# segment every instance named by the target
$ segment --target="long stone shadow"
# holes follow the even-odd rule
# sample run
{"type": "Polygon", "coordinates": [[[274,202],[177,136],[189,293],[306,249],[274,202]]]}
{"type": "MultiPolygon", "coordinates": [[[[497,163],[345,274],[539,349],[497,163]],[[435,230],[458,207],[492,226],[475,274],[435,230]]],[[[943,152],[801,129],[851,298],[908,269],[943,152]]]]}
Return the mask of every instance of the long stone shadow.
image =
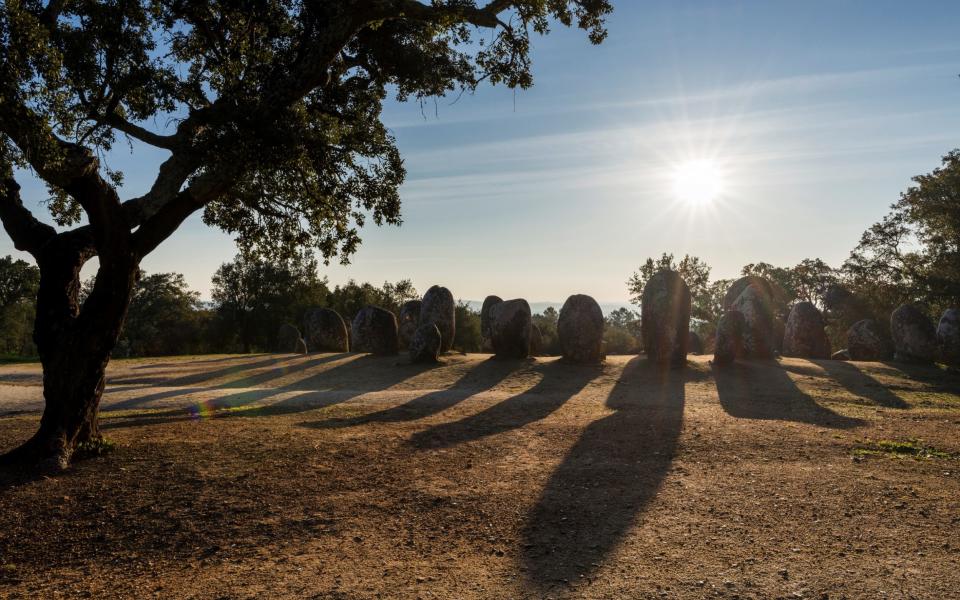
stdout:
{"type": "Polygon", "coordinates": [[[686,382],[705,375],[690,369],[665,370],[638,356],[627,363],[605,404],[617,412],[589,424],[548,481],[537,502],[529,514],[523,532],[522,558],[529,582],[542,591],[554,584],[575,580],[593,572],[621,541],[638,516],[655,496],[670,469],[682,425],[686,382]]]}
{"type": "MultiPolygon", "coordinates": [[[[159,424],[190,419],[196,420],[232,416],[273,416],[307,411],[347,401],[363,394],[387,389],[422,371],[424,367],[400,364],[382,365],[377,363],[397,361],[395,357],[377,357],[366,355],[341,365],[283,386],[244,390],[233,394],[209,399],[184,407],[111,419],[101,425],[103,429],[159,424]],[[301,391],[305,392],[269,405],[244,408],[290,391],[301,391]],[[360,378],[355,370],[371,369],[380,377],[374,378],[360,378]],[[334,387],[338,381],[348,381],[352,386],[347,389],[338,389],[334,387]]],[[[305,371],[312,366],[345,357],[341,354],[308,361],[297,367],[305,371]]],[[[274,379],[290,375],[290,369],[274,375],[274,379]]]]}
{"type": "Polygon", "coordinates": [[[403,404],[369,414],[348,418],[340,418],[323,421],[302,423],[302,426],[314,428],[342,428],[377,422],[404,422],[418,420],[438,413],[450,408],[474,395],[493,388],[524,364],[516,361],[506,361],[490,358],[469,370],[458,380],[448,388],[435,391],[415,398],[403,404]]]}
{"type": "MultiPolygon", "coordinates": [[[[243,356],[231,355],[221,357],[195,360],[191,360],[188,364],[204,364],[219,363],[237,360],[243,356]]],[[[158,363],[139,365],[131,367],[134,370],[146,369],[165,368],[181,366],[188,363],[181,361],[177,362],[163,363],[158,363]]]]}
{"type": "Polygon", "coordinates": [[[825,360],[811,361],[824,369],[830,378],[831,378],[853,394],[882,406],[891,408],[904,409],[909,407],[908,403],[867,373],[862,370],[855,364],[847,361],[825,360]]]}
{"type": "Polygon", "coordinates": [[[732,417],[751,419],[793,421],[831,428],[846,429],[865,424],[862,420],[841,415],[819,404],[807,394],[800,390],[781,365],[772,360],[762,361],[741,361],[721,368],[714,366],[713,371],[720,403],[725,411],[732,417]]]}
{"type": "MultiPolygon", "coordinates": [[[[276,365],[276,369],[272,369],[247,377],[242,377],[220,385],[205,387],[184,387],[168,382],[163,386],[176,388],[134,397],[105,406],[105,410],[123,410],[139,407],[154,401],[184,396],[200,392],[222,389],[255,387],[279,378],[294,372],[343,358],[348,355],[341,353],[318,357],[293,366],[288,365],[289,359],[281,362],[277,361],[263,361],[267,364],[255,363],[242,370],[234,370],[229,374],[241,374],[246,370],[258,369],[264,366],[276,365]]],[[[210,380],[225,376],[221,375],[210,380]]]]}
{"type": "MultiPolygon", "coordinates": [[[[174,387],[191,386],[221,378],[240,372],[252,370],[292,361],[302,355],[273,355],[266,359],[250,363],[242,363],[211,370],[194,373],[171,379],[160,376],[126,377],[108,378],[108,385],[139,384],[162,384],[166,387],[174,387]]],[[[244,357],[235,357],[240,361],[244,357]]]]}
{"type": "Polygon", "coordinates": [[[422,449],[447,447],[516,429],[545,418],[561,407],[564,403],[581,391],[590,382],[603,372],[597,366],[572,365],[556,360],[538,367],[543,378],[532,388],[496,404],[480,412],[454,422],[444,423],[414,434],[410,441],[411,445],[422,449]]]}
{"type": "Polygon", "coordinates": [[[937,366],[888,361],[882,363],[887,367],[912,380],[921,382],[929,386],[932,391],[960,394],[960,373],[937,366]]]}

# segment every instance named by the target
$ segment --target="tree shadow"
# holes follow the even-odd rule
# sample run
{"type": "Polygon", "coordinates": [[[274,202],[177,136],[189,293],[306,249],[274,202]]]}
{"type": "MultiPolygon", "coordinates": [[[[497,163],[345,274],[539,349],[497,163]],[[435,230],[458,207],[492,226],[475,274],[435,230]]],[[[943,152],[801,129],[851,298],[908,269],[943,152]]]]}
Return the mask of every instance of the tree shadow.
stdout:
{"type": "Polygon", "coordinates": [[[0,467],[0,494],[12,489],[38,481],[48,477],[34,466],[25,466],[4,465],[0,467]]]}
{"type": "Polygon", "coordinates": [[[602,367],[587,365],[574,365],[555,360],[538,366],[537,370],[542,373],[542,378],[535,386],[477,413],[456,421],[440,424],[412,436],[410,443],[419,449],[448,447],[516,429],[545,418],[561,407],[564,403],[581,391],[588,383],[602,373],[602,367]]]}
{"type": "Polygon", "coordinates": [[[870,375],[862,370],[854,363],[846,361],[828,360],[811,360],[812,363],[824,369],[828,376],[854,395],[884,407],[902,409],[910,408],[908,403],[870,375]]]}
{"type": "Polygon", "coordinates": [[[665,369],[638,357],[628,362],[605,402],[615,413],[590,423],[551,476],[527,519],[523,532],[524,541],[522,558],[529,581],[541,589],[591,573],[621,541],[639,514],[655,496],[667,474],[675,454],[682,425],[686,382],[706,375],[690,369],[665,369]]]}
{"type": "Polygon", "coordinates": [[[405,422],[417,420],[439,413],[477,394],[493,388],[524,364],[516,361],[506,361],[490,358],[466,372],[463,376],[449,387],[417,397],[403,404],[376,412],[355,417],[331,419],[325,421],[302,423],[302,426],[314,428],[344,428],[370,423],[405,422]]]}
{"type": "MultiPolygon", "coordinates": [[[[223,384],[209,387],[184,387],[175,383],[183,378],[166,383],[163,387],[171,387],[175,388],[126,399],[121,401],[105,404],[104,408],[111,411],[135,408],[155,401],[183,396],[201,392],[223,389],[238,388],[249,388],[264,384],[297,371],[309,369],[315,366],[344,358],[347,354],[341,353],[317,357],[291,366],[285,361],[266,361],[252,364],[247,369],[233,370],[228,374],[241,374],[245,371],[259,369],[265,366],[275,366],[276,368],[248,376],[244,376],[223,384]]],[[[207,380],[218,379],[224,375],[220,375],[207,380]]]]}
{"type": "MultiPolygon", "coordinates": [[[[307,411],[340,403],[370,392],[387,389],[423,371],[424,366],[397,364],[385,368],[380,364],[396,359],[364,355],[354,360],[282,386],[250,389],[201,401],[185,407],[119,417],[110,420],[102,425],[103,429],[117,428],[159,424],[192,419],[196,420],[240,416],[273,416],[307,411]],[[291,391],[305,391],[266,406],[250,406],[291,391]],[[358,377],[357,370],[369,369],[377,374],[376,378],[358,377]],[[336,389],[338,382],[350,382],[350,388],[336,389]]],[[[316,365],[342,358],[346,354],[337,354],[304,362],[295,369],[273,374],[273,378],[287,377],[298,370],[305,371],[316,365]]],[[[268,379],[259,379],[260,384],[268,383],[268,379]]]]}
{"type": "Polygon", "coordinates": [[[722,367],[714,366],[713,371],[721,406],[731,416],[736,418],[791,421],[832,428],[847,429],[863,425],[865,421],[841,415],[819,404],[807,394],[800,390],[789,376],[788,371],[775,361],[754,360],[739,362],[722,367]]]}

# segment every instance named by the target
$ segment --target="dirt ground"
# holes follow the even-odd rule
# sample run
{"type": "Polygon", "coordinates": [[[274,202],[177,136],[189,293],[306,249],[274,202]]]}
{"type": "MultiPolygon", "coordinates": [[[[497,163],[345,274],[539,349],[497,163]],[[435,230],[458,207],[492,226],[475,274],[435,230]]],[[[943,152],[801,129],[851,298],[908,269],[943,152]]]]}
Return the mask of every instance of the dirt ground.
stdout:
{"type": "MultiPolygon", "coordinates": [[[[52,479],[0,474],[0,597],[179,598],[946,598],[960,595],[960,377],[932,367],[783,359],[714,370],[706,357],[692,357],[686,369],[660,372],[640,357],[611,357],[603,367],[568,366],[550,358],[506,363],[484,355],[450,356],[437,368],[410,366],[402,359],[343,354],[220,356],[114,361],[102,410],[103,431],[117,448],[52,479]]],[[[12,447],[35,430],[41,405],[39,369],[34,364],[0,367],[0,451],[12,447]]]]}

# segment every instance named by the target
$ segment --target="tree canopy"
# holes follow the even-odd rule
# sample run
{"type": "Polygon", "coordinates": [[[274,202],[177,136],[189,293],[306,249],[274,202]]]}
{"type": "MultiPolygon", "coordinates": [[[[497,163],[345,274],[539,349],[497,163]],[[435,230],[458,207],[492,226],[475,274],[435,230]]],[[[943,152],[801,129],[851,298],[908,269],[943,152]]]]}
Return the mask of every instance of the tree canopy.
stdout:
{"type": "Polygon", "coordinates": [[[0,11],[0,164],[7,202],[1,215],[19,249],[36,250],[54,231],[35,220],[20,204],[12,167],[29,167],[48,184],[53,200],[48,206],[59,225],[75,225],[85,210],[90,223],[74,235],[90,255],[101,252],[118,228],[131,232],[127,242],[138,257],[147,254],[193,212],[202,209],[204,221],[234,234],[243,248],[285,257],[305,246],[317,247],[324,258],[347,258],[359,244],[358,228],[371,218],[376,223],[400,223],[399,187],[405,172],[394,139],[379,118],[388,93],[402,100],[473,89],[482,81],[522,88],[532,85],[530,45],[532,35],[547,33],[552,23],[581,27],[595,44],[604,38],[603,18],[612,10],[608,0],[493,0],[481,6],[471,0],[267,0],[211,1],[152,0],[105,2],[9,0],[0,11]],[[121,202],[114,188],[121,178],[98,159],[122,137],[169,152],[149,192],[121,202]]]}

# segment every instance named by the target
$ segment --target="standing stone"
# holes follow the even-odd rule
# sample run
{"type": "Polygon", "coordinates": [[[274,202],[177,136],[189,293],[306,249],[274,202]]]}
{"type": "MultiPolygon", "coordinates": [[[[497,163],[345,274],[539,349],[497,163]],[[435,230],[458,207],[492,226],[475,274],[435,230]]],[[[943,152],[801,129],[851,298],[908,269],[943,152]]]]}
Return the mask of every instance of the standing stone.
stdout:
{"type": "Polygon", "coordinates": [[[723,299],[722,304],[723,311],[731,308],[736,299],[749,287],[755,288],[766,296],[772,305],[784,310],[787,299],[787,294],[779,285],[763,277],[750,275],[742,277],[731,284],[723,299]]]}
{"type": "Polygon", "coordinates": [[[823,319],[819,310],[810,302],[804,301],[795,304],[792,308],[786,323],[783,341],[783,356],[803,358],[822,359],[828,359],[831,355],[831,347],[825,331],[823,319]]]}
{"type": "Polygon", "coordinates": [[[515,299],[496,303],[489,309],[491,340],[495,355],[501,358],[523,359],[529,356],[531,339],[532,317],[529,305],[525,299],[515,299]]]}
{"type": "Polygon", "coordinates": [[[937,331],[930,319],[918,308],[911,304],[904,304],[897,308],[891,315],[890,326],[894,344],[894,357],[895,361],[924,364],[932,364],[936,359],[938,354],[937,331]]]}
{"type": "Polygon", "coordinates": [[[889,360],[893,352],[892,346],[877,322],[871,319],[863,319],[853,324],[846,332],[847,342],[847,350],[851,360],[858,361],[876,361],[889,360]]]}
{"type": "Polygon", "coordinates": [[[422,325],[417,328],[410,341],[409,346],[409,353],[411,361],[415,363],[434,363],[438,362],[442,340],[441,334],[437,326],[431,323],[422,325]]]}
{"type": "Polygon", "coordinates": [[[419,300],[411,300],[406,302],[401,306],[398,319],[398,330],[400,346],[403,348],[408,348],[419,325],[420,314],[422,307],[422,302],[419,300]]]}
{"type": "Polygon", "coordinates": [[[744,357],[754,359],[766,359],[774,357],[774,320],[773,311],[769,299],[758,286],[747,286],[737,299],[732,303],[731,308],[742,314],[745,324],[742,334],[743,349],[744,357]]]}
{"type": "Polygon", "coordinates": [[[952,308],[945,311],[940,319],[937,331],[937,335],[943,360],[947,364],[954,367],[960,366],[960,310],[952,308]]]}
{"type": "Polygon", "coordinates": [[[455,313],[456,307],[452,293],[445,287],[434,285],[427,291],[422,300],[419,322],[421,325],[431,323],[436,324],[442,335],[441,353],[448,352],[452,347],[455,334],[455,313]]]}
{"type": "Polygon", "coordinates": [[[304,318],[305,339],[308,348],[315,352],[349,352],[349,345],[348,328],[342,317],[334,310],[327,308],[315,308],[308,310],[304,318]]]}
{"type": "Polygon", "coordinates": [[[670,270],[661,270],[654,274],[645,285],[642,296],[641,315],[641,324],[644,348],[649,359],[657,363],[678,366],[685,364],[687,351],[691,305],[691,296],[688,286],[677,272],[670,270]]]}
{"type": "Polygon", "coordinates": [[[543,351],[543,338],[541,330],[535,325],[531,325],[530,350],[530,356],[540,356],[543,351]]]}
{"type": "Polygon", "coordinates": [[[277,339],[275,350],[280,353],[306,353],[306,346],[298,329],[293,324],[282,324],[278,330],[277,339]]]}
{"type": "Polygon", "coordinates": [[[558,322],[558,334],[563,358],[570,362],[592,364],[604,361],[603,343],[604,321],[603,315],[599,305],[592,297],[581,294],[569,296],[560,311],[558,322]]]}
{"type": "Polygon", "coordinates": [[[743,315],[739,311],[731,310],[724,313],[718,321],[713,362],[717,367],[731,364],[744,355],[743,333],[746,328],[746,322],[743,315]]]}
{"type": "Polygon", "coordinates": [[[503,301],[501,298],[495,295],[489,295],[484,299],[480,313],[481,325],[481,337],[487,340],[491,339],[490,320],[490,310],[492,306],[503,301]]]}
{"type": "Polygon", "coordinates": [[[397,353],[399,345],[397,320],[393,313],[382,308],[368,305],[358,312],[352,323],[352,342],[355,351],[386,355],[397,353]]]}
{"type": "Polygon", "coordinates": [[[699,335],[693,331],[689,331],[688,333],[687,352],[695,355],[701,355],[704,351],[703,343],[699,335]]]}

